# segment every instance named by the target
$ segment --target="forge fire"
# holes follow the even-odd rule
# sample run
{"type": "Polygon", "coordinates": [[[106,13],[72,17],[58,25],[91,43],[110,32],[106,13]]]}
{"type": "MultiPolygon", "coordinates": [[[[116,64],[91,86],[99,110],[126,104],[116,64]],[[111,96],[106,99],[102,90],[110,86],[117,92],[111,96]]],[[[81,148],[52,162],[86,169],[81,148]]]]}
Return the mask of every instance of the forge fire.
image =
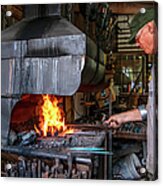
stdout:
{"type": "Polygon", "coordinates": [[[47,95],[43,95],[42,97],[43,101],[43,105],[41,105],[41,107],[38,112],[39,112],[39,123],[38,128],[35,123],[34,126],[35,130],[40,136],[43,135],[44,137],[49,135],[52,136],[53,136],[59,133],[59,134],[63,134],[73,132],[73,130],[67,128],[65,124],[65,118],[63,109],[60,106],[59,108],[59,103],[58,99],[54,96],[47,95]]]}
{"type": "Polygon", "coordinates": [[[28,94],[30,95],[23,95],[20,102],[16,105],[12,113],[11,122],[11,131],[15,132],[18,134],[24,133],[26,132],[27,133],[31,131],[35,132],[37,137],[51,137],[64,136],[64,135],[73,133],[75,131],[71,127],[67,127],[65,121],[65,115],[63,105],[63,97],[58,97],[54,95],[32,95],[28,94]],[[24,116],[20,117],[19,118],[20,113],[24,116]]]}

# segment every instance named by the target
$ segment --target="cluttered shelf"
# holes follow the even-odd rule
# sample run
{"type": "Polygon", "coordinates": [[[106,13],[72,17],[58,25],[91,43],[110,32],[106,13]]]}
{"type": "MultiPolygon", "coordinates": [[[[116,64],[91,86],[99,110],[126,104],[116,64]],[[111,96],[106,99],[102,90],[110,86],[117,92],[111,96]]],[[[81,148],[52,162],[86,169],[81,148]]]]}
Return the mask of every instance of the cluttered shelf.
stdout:
{"type": "Polygon", "coordinates": [[[124,102],[129,106],[132,108],[133,106],[133,108],[138,106],[139,105],[145,104],[145,105],[147,104],[148,94],[149,93],[142,93],[144,94],[136,93],[123,92],[119,94],[119,98],[120,102],[121,102],[125,103],[124,102]]]}
{"type": "Polygon", "coordinates": [[[142,94],[138,93],[134,93],[133,91],[133,93],[127,92],[121,92],[119,96],[122,97],[127,97],[131,95],[132,96],[146,97],[148,97],[148,93],[144,93],[142,94]]]}

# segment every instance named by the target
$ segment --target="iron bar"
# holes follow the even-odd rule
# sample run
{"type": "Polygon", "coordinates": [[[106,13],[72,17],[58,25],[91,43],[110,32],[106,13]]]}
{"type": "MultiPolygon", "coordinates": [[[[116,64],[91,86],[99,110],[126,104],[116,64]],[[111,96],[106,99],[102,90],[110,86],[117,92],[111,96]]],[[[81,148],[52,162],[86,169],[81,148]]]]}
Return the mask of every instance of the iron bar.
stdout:
{"type": "MultiPolygon", "coordinates": [[[[50,151],[45,152],[42,150],[39,151],[38,149],[34,150],[29,148],[21,147],[21,150],[19,147],[9,146],[4,146],[6,147],[2,147],[1,152],[10,153],[11,153],[24,156],[38,158],[47,159],[52,160],[56,158],[58,159],[67,160],[68,158],[67,154],[64,152],[60,153],[62,152],[50,151]]],[[[80,156],[82,157],[77,156],[79,157],[74,157],[74,161],[80,163],[92,164],[90,163],[92,162],[90,157],[86,158],[88,157],[84,157],[80,156]]],[[[29,160],[28,164],[30,165],[31,161],[29,160]]],[[[30,170],[29,171],[30,173],[30,170]]]]}
{"type": "MultiPolygon", "coordinates": [[[[111,180],[112,180],[112,155],[108,156],[108,179],[111,180]]],[[[111,153],[112,151],[112,130],[109,130],[108,135],[107,133],[108,137],[108,149],[111,153]]]]}

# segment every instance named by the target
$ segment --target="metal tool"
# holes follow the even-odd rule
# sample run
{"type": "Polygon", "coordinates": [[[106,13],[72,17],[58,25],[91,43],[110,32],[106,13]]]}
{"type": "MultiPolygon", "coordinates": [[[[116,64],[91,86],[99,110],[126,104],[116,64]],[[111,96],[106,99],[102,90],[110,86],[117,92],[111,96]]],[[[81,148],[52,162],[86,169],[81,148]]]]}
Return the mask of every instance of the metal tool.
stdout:
{"type": "Polygon", "coordinates": [[[32,174],[31,173],[31,160],[28,160],[27,162],[27,166],[26,177],[29,177],[30,178],[32,174]]]}
{"type": "Polygon", "coordinates": [[[42,160],[38,159],[37,166],[38,164],[37,169],[38,178],[41,178],[42,174],[41,176],[41,161],[42,160]]]}
{"type": "Polygon", "coordinates": [[[37,164],[36,159],[33,159],[32,166],[31,164],[32,172],[32,177],[35,178],[37,177],[37,172],[36,174],[37,170],[37,164]]]}
{"type": "Polygon", "coordinates": [[[104,155],[113,155],[113,153],[109,151],[106,151],[106,150],[102,148],[90,147],[72,147],[74,148],[70,148],[70,150],[78,153],[86,153],[97,154],[101,155],[99,154],[104,155]]]}
{"type": "Polygon", "coordinates": [[[19,177],[24,177],[25,176],[26,166],[25,158],[22,156],[21,156],[17,159],[19,159],[18,166],[19,177]]]}
{"type": "Polygon", "coordinates": [[[86,150],[91,151],[89,150],[94,151],[101,151],[106,150],[104,148],[96,147],[71,147],[70,150],[80,150],[78,151],[83,150],[88,151],[86,150]]]}
{"type": "Polygon", "coordinates": [[[141,162],[143,166],[146,166],[146,162],[147,154],[147,149],[146,142],[144,141],[142,142],[143,152],[143,157],[141,161],[141,162]]]}

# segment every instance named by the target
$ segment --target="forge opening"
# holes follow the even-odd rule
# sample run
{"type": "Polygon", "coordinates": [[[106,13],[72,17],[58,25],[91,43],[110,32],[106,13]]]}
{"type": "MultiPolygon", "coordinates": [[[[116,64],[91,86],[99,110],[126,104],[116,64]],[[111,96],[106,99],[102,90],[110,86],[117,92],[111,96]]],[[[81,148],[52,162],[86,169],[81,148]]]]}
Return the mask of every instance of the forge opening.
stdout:
{"type": "Polygon", "coordinates": [[[12,111],[10,123],[10,131],[14,131],[16,133],[30,132],[31,130],[36,132],[37,136],[46,137],[61,135],[70,132],[70,129],[67,129],[65,122],[64,102],[64,98],[60,96],[58,96],[46,94],[35,95],[31,94],[24,94],[26,95],[22,95],[21,99],[15,106],[12,111]]]}

